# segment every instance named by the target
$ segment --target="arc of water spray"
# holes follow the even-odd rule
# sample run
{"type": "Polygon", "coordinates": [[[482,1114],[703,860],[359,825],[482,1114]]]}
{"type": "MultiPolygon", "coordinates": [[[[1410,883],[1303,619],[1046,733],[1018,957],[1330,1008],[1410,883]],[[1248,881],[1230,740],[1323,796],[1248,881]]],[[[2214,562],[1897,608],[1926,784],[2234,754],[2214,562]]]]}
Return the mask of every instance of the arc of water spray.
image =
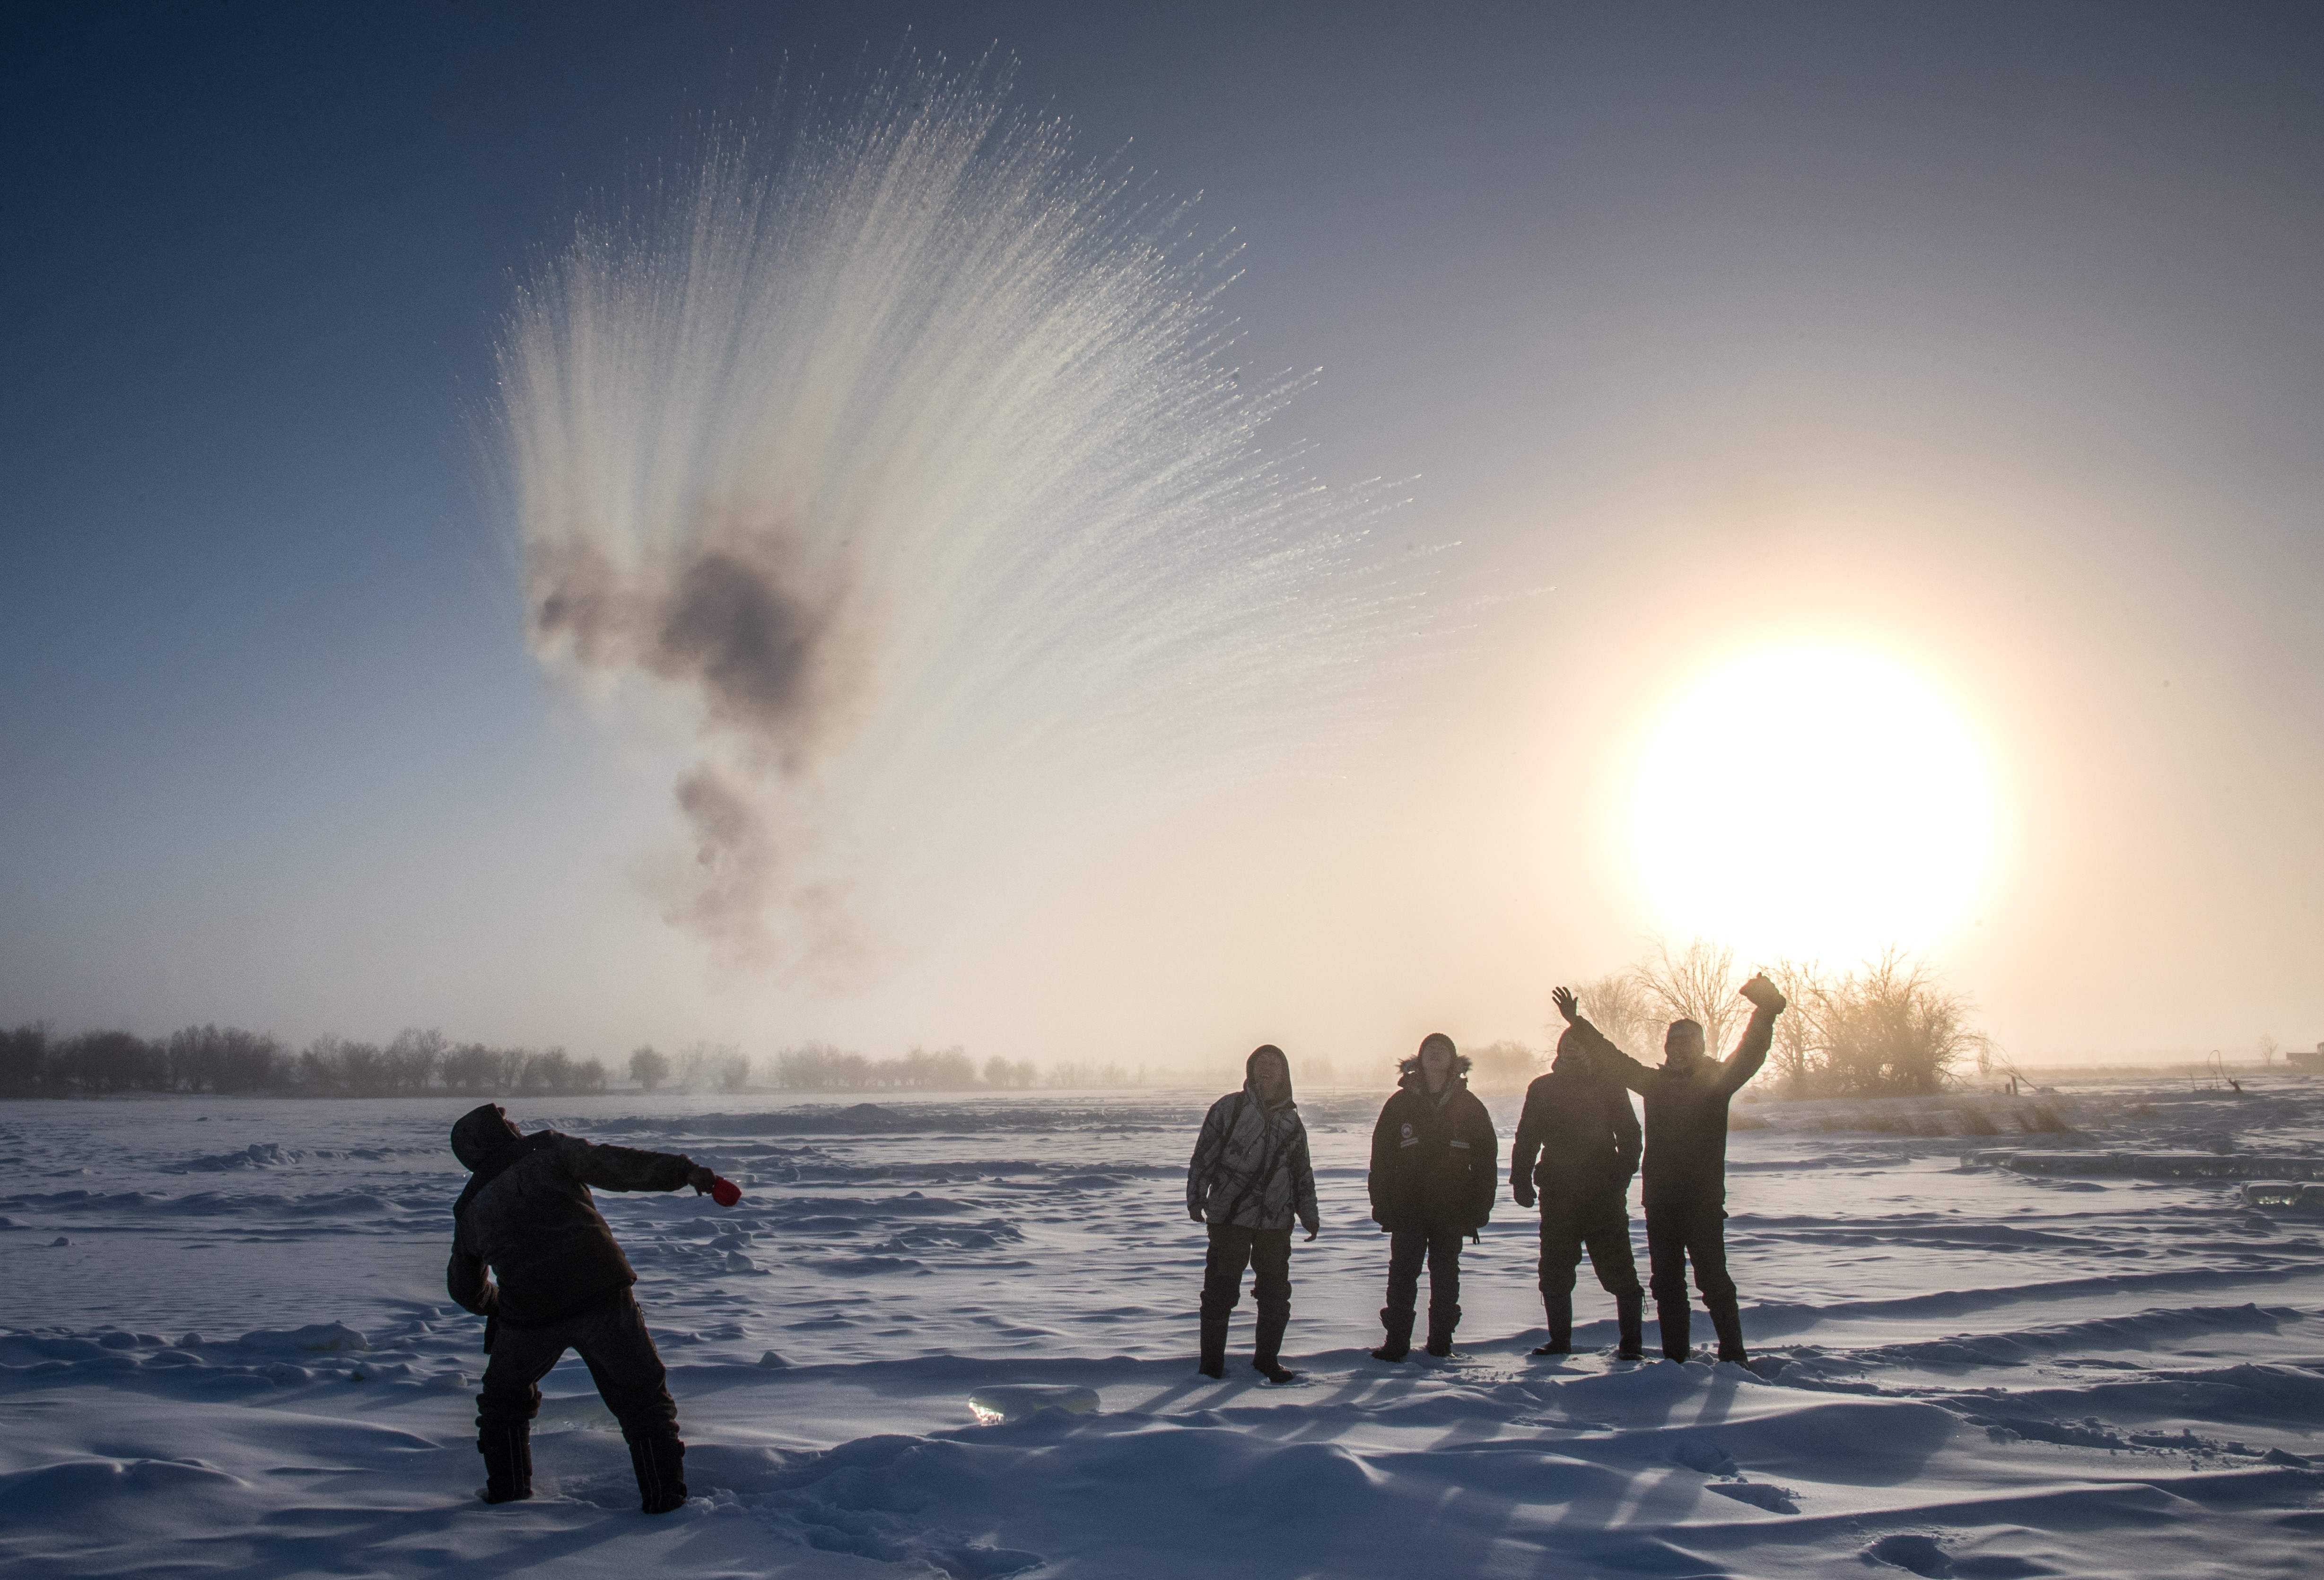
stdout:
{"type": "Polygon", "coordinates": [[[1192,237],[1188,205],[1147,196],[1129,177],[1078,160],[1065,125],[1014,108],[1005,71],[959,76],[910,67],[877,79],[849,114],[809,110],[786,135],[717,132],[697,166],[626,212],[593,215],[521,291],[500,346],[499,431],[523,555],[530,642],[544,664],[600,694],[690,719],[699,754],[675,783],[693,855],[655,874],[666,917],[741,961],[813,951],[833,910],[832,874],[816,864],[838,827],[870,806],[908,817],[912,786],[999,772],[1135,781],[1148,799],[1248,765],[1346,718],[1396,607],[1361,572],[1356,548],[1379,490],[1327,491],[1258,441],[1298,381],[1243,384],[1219,302],[1232,254],[1192,237]]]}

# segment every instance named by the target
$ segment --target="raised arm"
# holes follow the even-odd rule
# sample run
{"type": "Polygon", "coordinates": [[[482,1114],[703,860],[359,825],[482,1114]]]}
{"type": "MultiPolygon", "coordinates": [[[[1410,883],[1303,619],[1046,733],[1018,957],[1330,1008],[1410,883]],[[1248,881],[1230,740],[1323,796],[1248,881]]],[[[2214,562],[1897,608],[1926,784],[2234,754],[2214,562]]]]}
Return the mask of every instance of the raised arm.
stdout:
{"type": "Polygon", "coordinates": [[[576,1137],[559,1136],[555,1148],[559,1161],[572,1178],[589,1187],[619,1191],[669,1191],[692,1183],[698,1191],[706,1192],[715,1177],[710,1170],[694,1165],[687,1157],[591,1142],[576,1137]]]}
{"type": "Polygon", "coordinates": [[[1578,1000],[1571,990],[1561,985],[1553,992],[1553,1002],[1577,1037],[1580,1049],[1595,1073],[1644,1093],[1654,1072],[1627,1055],[1581,1013],[1578,1000]]]}
{"type": "Polygon", "coordinates": [[[1722,1062],[1720,1086],[1730,1095],[1749,1081],[1764,1065],[1771,1049],[1773,1026],[1777,1016],[1787,1007],[1787,1001],[1764,975],[1757,975],[1738,991],[1754,1004],[1753,1013],[1732,1053],[1722,1062]]]}

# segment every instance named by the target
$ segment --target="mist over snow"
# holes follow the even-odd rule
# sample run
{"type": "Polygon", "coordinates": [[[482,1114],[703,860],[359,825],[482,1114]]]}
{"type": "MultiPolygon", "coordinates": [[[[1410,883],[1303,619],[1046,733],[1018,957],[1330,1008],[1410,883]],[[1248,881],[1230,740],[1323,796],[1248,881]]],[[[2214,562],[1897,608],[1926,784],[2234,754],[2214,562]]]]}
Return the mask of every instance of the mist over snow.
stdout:
{"type": "Polygon", "coordinates": [[[2299,1575],[2312,1569],[2324,1474],[2324,1218],[2298,1202],[2324,1184],[2246,1197],[2247,1174],[2324,1176],[2324,1088],[2282,1077],[2237,1094],[2115,1082],[2031,1097],[1744,1104],[1730,1144],[1729,1237],[1757,1367],[1613,1363],[1612,1302],[1582,1273],[1574,1357],[1540,1360],[1533,1216],[1503,1204],[1465,1259],[1460,1354],[1449,1362],[1371,1362],[1387,1243],[1365,1217],[1363,1172],[1376,1095],[1306,1095],[1324,1234],[1293,1251],[1292,1388],[1257,1385],[1247,1299],[1233,1323],[1225,1381],[1193,1372],[1204,1231],[1181,1208],[1185,1157],[1209,1092],[769,1105],[763,1097],[512,1099],[515,1117],[626,1145],[683,1150],[743,1186],[733,1210],[688,1194],[598,1197],[641,1276],[639,1297],[672,1375],[696,1501],[670,1517],[641,1517],[622,1439],[576,1358],[553,1371],[533,1441],[537,1499],[486,1508],[473,1426],[482,1323],[447,1303],[441,1280],[460,1170],[445,1146],[445,1101],[132,1100],[0,1104],[0,1567],[41,1575],[497,1573],[1135,1577],[1654,1573],[1790,1575],[2299,1575]]]}

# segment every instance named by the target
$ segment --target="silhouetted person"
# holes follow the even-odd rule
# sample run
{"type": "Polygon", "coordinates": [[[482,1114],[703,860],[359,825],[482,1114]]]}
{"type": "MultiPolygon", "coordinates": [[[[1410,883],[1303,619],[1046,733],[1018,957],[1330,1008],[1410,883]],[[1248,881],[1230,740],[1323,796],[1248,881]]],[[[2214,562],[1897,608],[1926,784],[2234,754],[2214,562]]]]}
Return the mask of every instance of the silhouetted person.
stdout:
{"type": "Polygon", "coordinates": [[[1243,1270],[1253,1269],[1257,1322],[1252,1366],[1272,1383],[1289,1383],[1297,1375],[1281,1365],[1278,1355],[1289,1317],[1291,1284],[1288,1276],[1292,1222],[1296,1216],[1312,1242],[1319,1233],[1320,1222],[1307,1138],[1295,1103],[1286,1057],[1274,1045],[1261,1045],[1247,1058],[1244,1087],[1216,1101],[1205,1114],[1186,1176],[1189,1217],[1208,1225],[1208,1245],[1200,1308],[1200,1372],[1211,1378],[1222,1378],[1230,1314],[1240,1299],[1243,1270]]]}
{"type": "Polygon", "coordinates": [[[1618,1359],[1640,1359],[1643,1293],[1636,1270],[1628,1210],[1628,1188],[1639,1165],[1642,1132],[1627,1089],[1611,1073],[1592,1063],[1578,1030],[1570,1027],[1561,1038],[1553,1067],[1528,1086],[1512,1145],[1511,1193],[1520,1207],[1532,1207],[1538,1193],[1541,1219],[1538,1276],[1549,1339],[1533,1353],[1541,1355],[1571,1354],[1573,1289],[1577,1266],[1585,1245],[1597,1280],[1616,1300],[1619,1330],[1618,1359]]]}
{"type": "Polygon", "coordinates": [[[455,1240],[447,1270],[447,1291],[466,1309],[487,1317],[487,1362],[479,1399],[479,1448],[487,1466],[484,1501],[499,1503],[531,1496],[529,1432],[541,1399],[537,1384],[569,1347],[579,1353],[628,1443],[645,1513],[667,1512],[686,1501],[682,1444],[665,1372],[632,1291],[636,1276],[592,1198],[590,1189],[669,1191],[688,1184],[706,1195],[717,1178],[685,1157],[599,1144],[546,1130],[526,1135],[489,1103],[463,1116],[451,1130],[452,1150],[472,1176],[454,1207],[455,1240]]]}
{"type": "Polygon", "coordinates": [[[1559,1011],[1583,1037],[1591,1058],[1643,1095],[1645,1110],[1644,1197],[1653,1291],[1665,1357],[1681,1362],[1688,1357],[1691,1316],[1685,1284],[1689,1262],[1719,1338],[1719,1360],[1747,1363],[1735,1286],[1728,1272],[1724,1238],[1724,1167],[1729,1103],[1764,1064],[1771,1044],[1774,1021],[1787,1002],[1765,975],[1755,975],[1739,990],[1755,1009],[1733,1053],[1722,1062],[1705,1056],[1702,1026],[1689,1018],[1672,1022],[1666,1034],[1665,1064],[1649,1069],[1618,1049],[1580,1014],[1574,994],[1562,986],[1553,995],[1559,1011]]]}
{"type": "Polygon", "coordinates": [[[1462,1236],[1474,1234],[1489,1219],[1498,1181],[1498,1142],[1489,1114],[1464,1083],[1470,1062],[1443,1033],[1432,1033],[1400,1067],[1399,1090],[1387,1101],[1375,1128],[1368,1184],[1374,1220],[1391,1234],[1386,1306],[1381,1312],[1386,1341],[1371,1354],[1381,1361],[1400,1362],[1409,1352],[1421,1267],[1425,1261],[1431,1284],[1426,1352],[1448,1356],[1459,1318],[1459,1259],[1462,1236]]]}

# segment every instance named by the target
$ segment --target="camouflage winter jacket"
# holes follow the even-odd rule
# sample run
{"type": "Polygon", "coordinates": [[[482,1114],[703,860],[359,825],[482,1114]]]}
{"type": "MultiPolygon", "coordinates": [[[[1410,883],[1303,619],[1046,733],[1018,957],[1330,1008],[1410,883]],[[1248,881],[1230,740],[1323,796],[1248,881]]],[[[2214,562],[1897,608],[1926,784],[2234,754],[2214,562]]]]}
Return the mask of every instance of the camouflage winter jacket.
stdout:
{"type": "Polygon", "coordinates": [[[1243,1090],[1220,1098],[1207,1112],[1189,1165],[1186,1203],[1210,1224],[1288,1231],[1295,1217],[1312,1234],[1319,1231],[1320,1218],[1306,1134],[1295,1103],[1286,1099],[1271,1108],[1265,1106],[1248,1083],[1243,1090]]]}
{"type": "Polygon", "coordinates": [[[455,1235],[447,1272],[447,1291],[463,1307],[515,1326],[544,1326],[586,1309],[635,1282],[636,1276],[590,1195],[590,1186],[616,1190],[672,1190],[686,1183],[693,1165],[685,1157],[599,1144],[551,1131],[508,1140],[476,1164],[476,1172],[454,1208],[455,1235]],[[497,1287],[486,1277],[487,1267],[499,1277],[497,1287]]]}

